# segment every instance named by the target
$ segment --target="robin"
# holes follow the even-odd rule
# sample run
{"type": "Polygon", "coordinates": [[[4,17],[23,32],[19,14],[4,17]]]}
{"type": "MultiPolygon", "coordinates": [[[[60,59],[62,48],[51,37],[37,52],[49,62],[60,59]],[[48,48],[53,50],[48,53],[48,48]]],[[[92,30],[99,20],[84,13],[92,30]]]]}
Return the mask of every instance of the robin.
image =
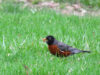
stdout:
{"type": "Polygon", "coordinates": [[[79,53],[90,53],[90,51],[79,50],[79,49],[71,47],[72,46],[68,46],[68,45],[63,43],[56,40],[53,36],[50,35],[48,36],[42,40],[48,44],[48,48],[51,54],[59,56],[66,56],[64,57],[71,55],[79,53]]]}

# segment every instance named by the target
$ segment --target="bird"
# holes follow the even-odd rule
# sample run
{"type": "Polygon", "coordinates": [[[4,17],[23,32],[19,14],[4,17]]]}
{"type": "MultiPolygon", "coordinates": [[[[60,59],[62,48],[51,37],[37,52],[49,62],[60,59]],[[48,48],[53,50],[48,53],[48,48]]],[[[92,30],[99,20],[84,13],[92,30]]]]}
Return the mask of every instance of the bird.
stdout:
{"type": "Polygon", "coordinates": [[[46,42],[48,46],[48,48],[51,54],[54,55],[58,56],[59,57],[65,57],[79,53],[89,53],[92,51],[80,50],[76,48],[73,48],[73,47],[66,44],[55,39],[57,38],[53,37],[55,36],[49,35],[42,39],[44,43],[45,42],[46,42]]]}

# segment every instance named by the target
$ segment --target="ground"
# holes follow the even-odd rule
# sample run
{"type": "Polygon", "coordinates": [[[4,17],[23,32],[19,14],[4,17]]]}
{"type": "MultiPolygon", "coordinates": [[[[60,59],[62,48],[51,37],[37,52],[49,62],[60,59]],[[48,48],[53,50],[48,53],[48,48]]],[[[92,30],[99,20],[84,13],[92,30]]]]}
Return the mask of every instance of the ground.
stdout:
{"type": "Polygon", "coordinates": [[[91,16],[84,16],[82,17],[78,16],[74,16],[64,15],[56,12],[50,9],[44,8],[46,9],[33,10],[25,9],[21,10],[17,8],[12,8],[12,10],[10,6],[10,8],[5,8],[0,11],[0,75],[26,75],[24,74],[31,75],[81,75],[99,75],[100,73],[100,37],[100,19],[98,15],[97,17],[91,16]],[[82,53],[74,55],[75,56],[64,57],[62,58],[51,55],[50,52],[49,52],[46,44],[42,42],[42,38],[46,37],[48,35],[52,35],[56,37],[57,39],[58,40],[63,42],[69,45],[82,50],[89,50],[92,52],[90,53],[86,53],[82,54],[82,53]]]}

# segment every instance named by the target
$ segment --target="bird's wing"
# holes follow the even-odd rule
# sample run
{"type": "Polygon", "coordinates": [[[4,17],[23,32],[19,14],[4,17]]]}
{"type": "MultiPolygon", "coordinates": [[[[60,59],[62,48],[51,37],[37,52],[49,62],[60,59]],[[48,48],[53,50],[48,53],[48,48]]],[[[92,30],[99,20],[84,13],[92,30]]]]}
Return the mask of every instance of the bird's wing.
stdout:
{"type": "Polygon", "coordinates": [[[72,54],[81,52],[83,51],[76,49],[78,48],[74,48],[65,44],[61,42],[57,42],[59,43],[57,44],[59,49],[62,51],[71,51],[71,53],[74,53],[72,54]]]}
{"type": "Polygon", "coordinates": [[[58,42],[57,44],[58,48],[62,51],[68,51],[68,48],[71,47],[61,42],[58,42]]]}

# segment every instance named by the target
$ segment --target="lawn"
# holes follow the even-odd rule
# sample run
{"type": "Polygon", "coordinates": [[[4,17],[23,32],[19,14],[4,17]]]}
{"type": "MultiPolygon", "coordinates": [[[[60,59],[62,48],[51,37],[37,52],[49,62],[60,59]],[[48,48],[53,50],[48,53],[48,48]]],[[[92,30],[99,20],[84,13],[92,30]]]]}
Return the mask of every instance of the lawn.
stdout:
{"type": "Polygon", "coordinates": [[[29,11],[31,10],[26,9],[21,10],[13,8],[5,8],[1,10],[0,11],[0,75],[47,75],[100,75],[100,16],[97,17],[89,16],[80,17],[76,16],[63,15],[52,10],[51,9],[35,10],[29,11]],[[42,38],[46,37],[48,35],[52,35],[56,37],[57,39],[58,40],[63,42],[69,45],[82,50],[89,50],[92,52],[90,53],[86,53],[82,54],[82,53],[67,57],[62,58],[51,55],[50,52],[49,52],[46,44],[42,42],[42,38]]]}

